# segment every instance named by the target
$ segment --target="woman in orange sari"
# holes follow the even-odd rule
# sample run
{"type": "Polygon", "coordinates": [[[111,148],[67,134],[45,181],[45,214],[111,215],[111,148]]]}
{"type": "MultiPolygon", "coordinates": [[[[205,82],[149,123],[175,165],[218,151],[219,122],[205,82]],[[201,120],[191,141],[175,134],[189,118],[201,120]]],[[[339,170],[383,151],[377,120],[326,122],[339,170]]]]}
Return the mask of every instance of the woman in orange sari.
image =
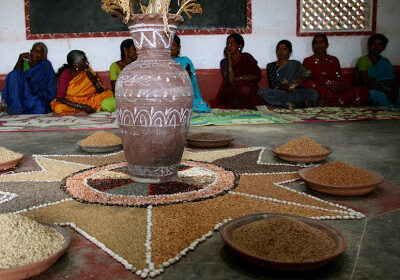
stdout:
{"type": "Polygon", "coordinates": [[[72,114],[84,112],[89,114],[102,110],[102,103],[114,98],[112,90],[106,90],[95,73],[90,67],[86,56],[84,52],[79,50],[72,50],[67,56],[67,64],[64,64],[59,70],[57,74],[58,79],[56,99],[53,100],[50,105],[53,111],[57,114],[72,114]]]}

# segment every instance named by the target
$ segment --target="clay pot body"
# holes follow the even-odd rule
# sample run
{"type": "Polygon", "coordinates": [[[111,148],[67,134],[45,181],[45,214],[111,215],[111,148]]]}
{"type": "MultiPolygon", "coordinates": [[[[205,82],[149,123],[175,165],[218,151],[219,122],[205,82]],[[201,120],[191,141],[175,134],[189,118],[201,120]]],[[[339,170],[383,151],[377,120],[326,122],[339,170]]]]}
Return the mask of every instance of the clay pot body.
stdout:
{"type": "Polygon", "coordinates": [[[191,117],[193,92],[189,76],[185,69],[172,60],[170,49],[177,26],[184,20],[181,16],[168,15],[168,21],[170,32],[169,38],[163,31],[163,21],[161,15],[139,14],[131,17],[128,26],[137,50],[138,59],[125,67],[118,77],[116,84],[116,111],[126,159],[128,163],[128,169],[135,182],[162,182],[171,180],[175,178],[180,164],[191,117]]]}

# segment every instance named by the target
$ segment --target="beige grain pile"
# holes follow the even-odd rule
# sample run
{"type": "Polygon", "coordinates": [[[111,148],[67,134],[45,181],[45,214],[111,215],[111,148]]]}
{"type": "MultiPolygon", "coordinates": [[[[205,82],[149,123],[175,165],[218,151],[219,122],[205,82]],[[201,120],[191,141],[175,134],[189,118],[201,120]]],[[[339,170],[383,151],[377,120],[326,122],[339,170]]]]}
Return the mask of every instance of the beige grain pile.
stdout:
{"type": "Polygon", "coordinates": [[[336,245],[334,239],[325,232],[293,218],[284,217],[265,219],[247,224],[233,231],[232,238],[232,242],[239,247],[255,255],[276,261],[287,262],[299,262],[314,261],[322,259],[330,255],[335,252],[336,245]]]}
{"type": "Polygon", "coordinates": [[[22,266],[38,262],[47,258],[61,249],[64,242],[64,237],[55,229],[38,223],[30,218],[21,215],[11,214],[0,214],[0,269],[5,269],[22,266]]]}
{"type": "Polygon", "coordinates": [[[338,161],[334,161],[319,166],[314,168],[310,170],[305,173],[305,177],[310,180],[317,183],[329,185],[340,186],[354,186],[365,185],[373,183],[377,181],[376,175],[370,172],[342,162],[338,161]]]}
{"type": "Polygon", "coordinates": [[[0,146],[0,163],[5,162],[11,161],[20,158],[22,155],[23,157],[23,154],[12,151],[0,146]]]}
{"type": "Polygon", "coordinates": [[[329,151],[326,149],[321,145],[317,142],[309,138],[301,137],[300,138],[296,138],[280,146],[275,149],[276,152],[281,153],[293,155],[306,156],[320,155],[325,153],[329,151]]]}
{"type": "Polygon", "coordinates": [[[115,145],[122,144],[122,139],[118,136],[112,133],[104,131],[99,131],[94,133],[80,142],[81,147],[82,146],[97,146],[95,147],[110,146],[115,145]]]}

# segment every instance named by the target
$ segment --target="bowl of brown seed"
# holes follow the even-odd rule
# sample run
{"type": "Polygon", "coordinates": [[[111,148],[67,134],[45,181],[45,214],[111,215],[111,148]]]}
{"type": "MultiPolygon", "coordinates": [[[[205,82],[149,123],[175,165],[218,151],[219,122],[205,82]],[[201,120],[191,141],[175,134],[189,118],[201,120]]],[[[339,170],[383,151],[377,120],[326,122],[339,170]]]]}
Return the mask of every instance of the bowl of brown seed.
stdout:
{"type": "Polygon", "coordinates": [[[78,147],[84,151],[92,153],[103,153],[116,151],[122,148],[122,141],[121,137],[109,132],[103,131],[99,131],[92,134],[86,138],[82,140],[77,143],[78,147]]]}
{"type": "Polygon", "coordinates": [[[19,162],[23,159],[24,155],[20,153],[15,152],[0,146],[0,171],[9,169],[13,168],[18,165],[19,162]]]}
{"type": "Polygon", "coordinates": [[[2,230],[0,234],[0,240],[5,241],[0,246],[2,253],[2,257],[0,261],[0,279],[16,280],[28,278],[41,273],[53,265],[66,251],[70,244],[70,236],[64,229],[59,226],[51,224],[37,222],[25,216],[14,214],[0,214],[0,223],[2,226],[2,230]]]}
{"type": "Polygon", "coordinates": [[[362,169],[340,161],[334,161],[316,167],[304,168],[299,170],[299,175],[309,188],[322,193],[346,196],[354,196],[366,194],[374,190],[384,179],[382,175],[374,171],[366,170],[362,169]]]}
{"type": "Polygon", "coordinates": [[[300,138],[296,138],[284,144],[273,149],[272,152],[279,158],[286,161],[300,163],[309,163],[322,161],[326,159],[328,155],[332,153],[332,151],[328,146],[324,146],[313,140],[309,138],[302,137],[300,138]]]}
{"type": "Polygon", "coordinates": [[[197,133],[189,134],[187,137],[187,143],[191,146],[202,148],[211,148],[224,147],[230,145],[234,138],[233,136],[226,134],[222,133],[200,132],[202,133],[197,133]]]}
{"type": "Polygon", "coordinates": [[[223,240],[230,249],[240,258],[245,261],[267,269],[282,271],[301,271],[315,269],[322,266],[335,259],[344,253],[347,245],[345,237],[335,228],[325,223],[315,220],[303,217],[284,214],[268,213],[259,213],[241,217],[230,221],[223,225],[220,230],[220,234],[223,240]]]}

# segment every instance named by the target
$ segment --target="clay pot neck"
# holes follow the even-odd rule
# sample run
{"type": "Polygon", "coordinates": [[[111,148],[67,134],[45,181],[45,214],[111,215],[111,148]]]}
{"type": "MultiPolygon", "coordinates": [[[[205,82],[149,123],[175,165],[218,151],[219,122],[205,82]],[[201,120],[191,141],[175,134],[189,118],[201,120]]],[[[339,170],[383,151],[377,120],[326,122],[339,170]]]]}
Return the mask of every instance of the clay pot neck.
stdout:
{"type": "Polygon", "coordinates": [[[183,20],[182,16],[168,15],[169,37],[164,31],[164,27],[162,15],[156,14],[140,14],[132,16],[127,25],[130,33],[134,41],[137,51],[139,60],[143,59],[143,57],[154,56],[158,58],[170,58],[170,49],[173,41],[173,37],[177,29],[177,27],[183,20]]]}

